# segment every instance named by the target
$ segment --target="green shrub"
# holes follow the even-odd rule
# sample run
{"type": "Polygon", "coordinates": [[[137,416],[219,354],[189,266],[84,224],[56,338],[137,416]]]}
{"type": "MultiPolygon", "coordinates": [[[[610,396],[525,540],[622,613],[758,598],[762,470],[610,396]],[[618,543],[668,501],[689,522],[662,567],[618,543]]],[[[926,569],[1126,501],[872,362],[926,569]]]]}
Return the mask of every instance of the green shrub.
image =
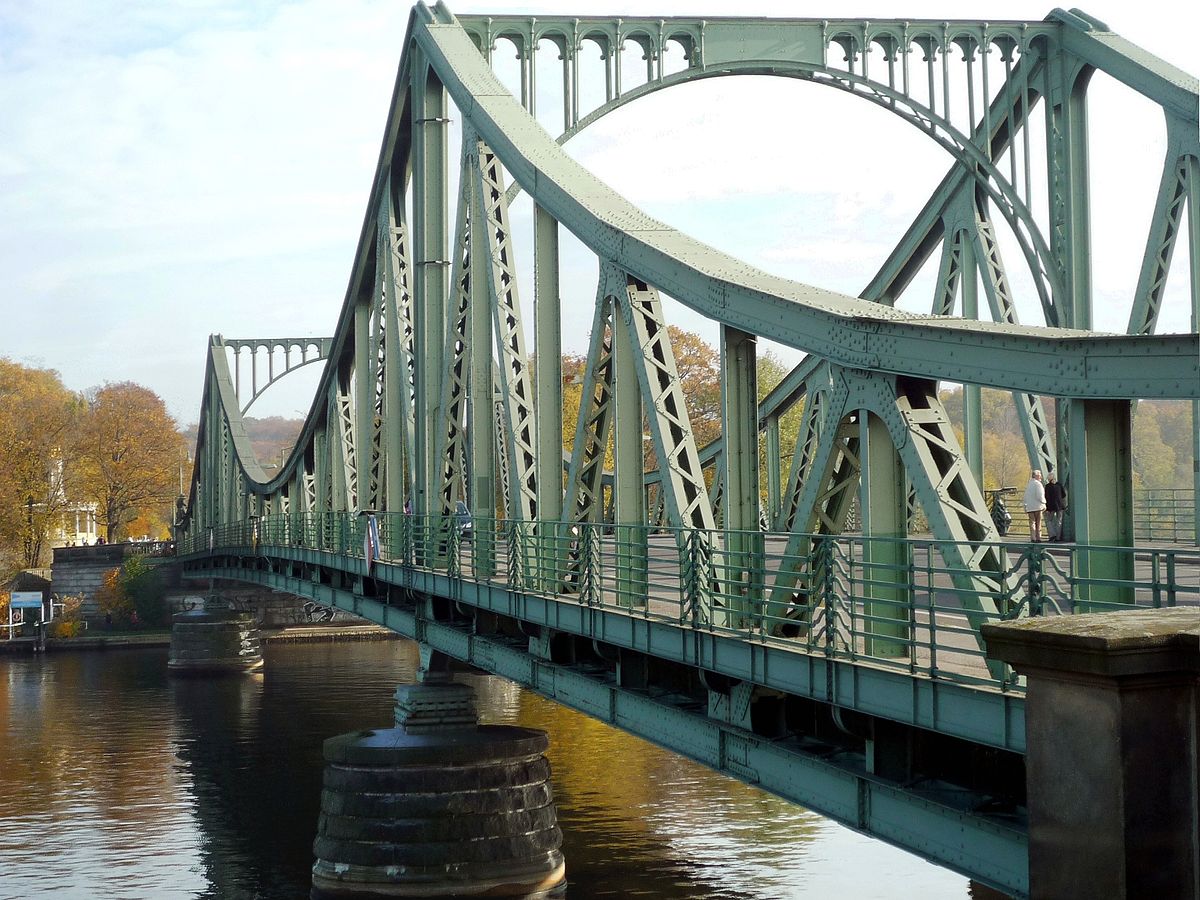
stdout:
{"type": "Polygon", "coordinates": [[[101,588],[97,592],[97,600],[100,611],[110,615],[115,622],[123,626],[133,623],[135,612],[138,625],[155,626],[167,624],[170,615],[165,598],[165,590],[159,573],[141,557],[131,557],[118,569],[113,569],[105,574],[101,588]]]}
{"type": "Polygon", "coordinates": [[[165,625],[169,617],[163,583],[158,571],[141,557],[131,557],[123,564],[121,572],[121,581],[126,595],[130,600],[141,624],[148,625],[165,625]]]}

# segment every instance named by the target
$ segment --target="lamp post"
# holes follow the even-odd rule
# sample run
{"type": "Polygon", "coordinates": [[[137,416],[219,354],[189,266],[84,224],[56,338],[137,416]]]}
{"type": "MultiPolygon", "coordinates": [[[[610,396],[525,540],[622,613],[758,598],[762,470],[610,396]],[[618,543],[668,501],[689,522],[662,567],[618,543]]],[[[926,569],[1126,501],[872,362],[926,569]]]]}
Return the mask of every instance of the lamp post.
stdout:
{"type": "Polygon", "coordinates": [[[33,546],[34,542],[33,527],[33,512],[34,500],[32,496],[29,496],[26,501],[27,513],[27,527],[24,545],[24,551],[25,561],[27,566],[33,566],[36,561],[32,559],[33,546]]]}

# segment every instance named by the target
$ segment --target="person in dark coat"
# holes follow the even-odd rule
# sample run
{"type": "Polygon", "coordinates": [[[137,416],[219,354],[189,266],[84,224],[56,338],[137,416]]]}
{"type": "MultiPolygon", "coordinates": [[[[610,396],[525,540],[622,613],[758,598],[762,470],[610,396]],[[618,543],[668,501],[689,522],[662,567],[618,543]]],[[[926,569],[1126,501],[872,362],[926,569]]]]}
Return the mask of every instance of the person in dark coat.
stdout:
{"type": "Polygon", "coordinates": [[[1056,472],[1050,471],[1048,478],[1048,482],[1045,487],[1046,517],[1048,540],[1052,542],[1060,542],[1064,541],[1063,530],[1063,518],[1067,503],[1067,492],[1061,483],[1057,479],[1056,472]]]}

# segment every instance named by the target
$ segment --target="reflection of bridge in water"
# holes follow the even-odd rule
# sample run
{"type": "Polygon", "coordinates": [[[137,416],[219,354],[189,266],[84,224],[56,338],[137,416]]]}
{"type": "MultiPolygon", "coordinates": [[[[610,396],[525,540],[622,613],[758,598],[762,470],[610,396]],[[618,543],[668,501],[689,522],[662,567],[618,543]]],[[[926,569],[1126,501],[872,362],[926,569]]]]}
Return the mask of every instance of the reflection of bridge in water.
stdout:
{"type": "Polygon", "coordinates": [[[240,413],[261,390],[253,359],[289,341],[212,342],[206,375],[196,468],[179,544],[191,573],[262,583],[356,612],[458,657],[1015,894],[1027,891],[1024,701],[1020,679],[980,650],[979,625],[1002,619],[1198,601],[1196,551],[1135,547],[1131,431],[1133,402],[1146,397],[1200,402],[1197,334],[1155,335],[1183,212],[1188,211],[1193,304],[1200,307],[1200,168],[1196,81],[1081,15],[1056,12],[1040,23],[462,17],[419,5],[414,11],[351,282],[310,413],[290,459],[269,478],[251,453],[240,413]],[[859,299],[767,275],[650,218],[579,166],[532,118],[539,43],[556,44],[563,61],[564,140],[607,113],[648,93],[698,79],[741,74],[790,76],[866,99],[919,128],[948,153],[951,168],[859,299]],[[1164,111],[1169,147],[1126,336],[1092,333],[1085,111],[1089,76],[1103,70],[1164,111]],[[1070,488],[1072,548],[1001,543],[982,497],[981,387],[1012,392],[1031,467],[1057,469],[1070,488]],[[558,234],[564,227],[597,257],[600,272],[576,433],[564,474],[558,234]],[[720,325],[722,438],[707,449],[695,443],[660,291],[720,325]],[[533,201],[534,315],[523,316],[509,202],[519,189],[533,201]],[[762,337],[809,355],[760,402],[755,353],[762,337]],[[604,103],[587,113],[579,109],[583,41],[601,45],[604,103]],[[931,316],[897,308],[915,273],[941,252],[931,316]],[[1039,325],[1022,324],[1000,245],[1015,247],[1039,325]],[[510,94],[488,68],[498,39],[519,50],[521,97],[510,94]],[[936,391],[941,378],[965,384],[961,443],[936,391]],[[628,41],[640,46],[649,67],[645,84],[622,84],[620,57],[628,41]],[[449,222],[449,122],[462,130],[456,217],[449,222]],[[795,446],[782,447],[781,416],[803,409],[795,446]],[[686,52],[686,68],[664,72],[662,49],[673,42],[686,52]],[[1049,224],[1040,226],[1031,185],[1045,181],[1049,224]],[[911,512],[921,509],[931,538],[910,539],[911,512]],[[474,514],[469,542],[454,511],[462,500],[474,514]],[[645,425],[660,469],[643,472],[645,425]],[[860,535],[843,534],[857,497],[860,535]],[[1042,405],[1046,397],[1057,404],[1053,431],[1042,405]],[[239,382],[250,349],[251,391],[239,382]]]}

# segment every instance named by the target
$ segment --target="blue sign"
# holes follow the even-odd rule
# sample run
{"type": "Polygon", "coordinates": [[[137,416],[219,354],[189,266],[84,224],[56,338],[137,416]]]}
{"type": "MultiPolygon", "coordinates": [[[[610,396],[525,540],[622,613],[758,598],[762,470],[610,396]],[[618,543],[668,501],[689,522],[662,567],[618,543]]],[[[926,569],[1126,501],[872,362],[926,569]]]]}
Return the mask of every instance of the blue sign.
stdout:
{"type": "Polygon", "coordinates": [[[34,609],[41,610],[43,606],[43,601],[41,592],[11,592],[10,608],[15,609],[34,609]]]}

